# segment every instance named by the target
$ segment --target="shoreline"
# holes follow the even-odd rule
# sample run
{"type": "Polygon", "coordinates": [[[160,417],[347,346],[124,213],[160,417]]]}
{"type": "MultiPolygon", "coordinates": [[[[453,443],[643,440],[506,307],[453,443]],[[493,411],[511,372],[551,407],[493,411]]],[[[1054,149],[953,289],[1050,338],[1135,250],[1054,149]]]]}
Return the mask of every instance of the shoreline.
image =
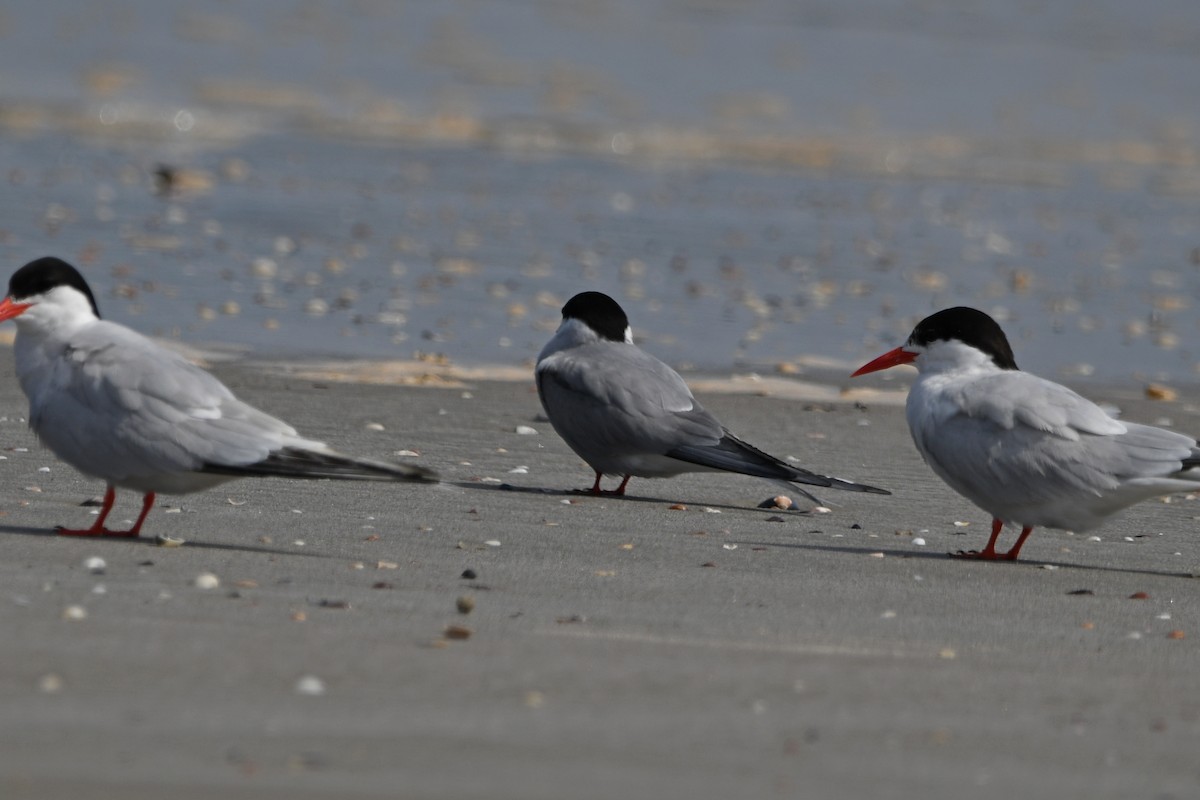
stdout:
{"type": "MultiPolygon", "coordinates": [[[[945,554],[984,543],[987,520],[928,471],[912,447],[900,407],[882,403],[798,403],[769,395],[701,393],[701,400],[739,436],[810,468],[890,488],[892,497],[823,492],[830,512],[765,510],[755,506],[780,490],[771,481],[709,474],[631,481],[628,498],[579,496],[591,473],[543,421],[532,383],[479,381],[452,391],[314,380],[221,363],[213,369],[241,398],[345,452],[375,458],[411,458],[442,473],[440,485],[372,485],[263,479],[234,481],[204,493],[160,498],[144,532],[183,538],[183,547],[156,548],[151,540],[95,540],[55,537],[52,526],[88,519],[79,502],[102,489],[41,449],[24,422],[28,405],[13,380],[0,382],[0,534],[6,545],[0,563],[0,639],[6,642],[0,794],[27,800],[86,785],[88,796],[154,800],[168,789],[182,797],[394,797],[397,789],[422,798],[552,800],[568,785],[576,797],[773,797],[784,784],[818,796],[878,796],[894,790],[949,800],[973,784],[977,797],[1183,795],[1194,780],[1194,747],[1200,724],[1190,704],[1200,615],[1193,509],[1185,499],[1141,504],[1088,537],[1038,530],[1015,565],[963,562],[945,554]],[[202,572],[218,576],[218,589],[197,587],[202,572]],[[455,609],[464,595],[475,604],[469,615],[455,609]]],[[[1178,424],[1200,427],[1200,414],[1170,405],[1178,424]]],[[[113,519],[133,513],[137,497],[121,492],[113,519]]],[[[1165,406],[1129,403],[1130,414],[1149,415],[1165,406]]],[[[0,374],[12,375],[11,351],[0,348],[0,374]]]]}

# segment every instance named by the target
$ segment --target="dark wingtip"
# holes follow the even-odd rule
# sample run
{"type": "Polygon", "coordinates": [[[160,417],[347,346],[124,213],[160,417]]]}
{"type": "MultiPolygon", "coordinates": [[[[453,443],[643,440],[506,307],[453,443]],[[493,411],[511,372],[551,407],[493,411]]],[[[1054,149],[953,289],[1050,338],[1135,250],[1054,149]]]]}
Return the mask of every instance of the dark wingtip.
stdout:
{"type": "Polygon", "coordinates": [[[876,494],[881,495],[892,495],[891,491],[877,487],[857,483],[836,478],[832,478],[831,488],[847,491],[876,494]]]}
{"type": "Polygon", "coordinates": [[[202,464],[198,471],[240,477],[277,477],[299,479],[326,479],[360,481],[382,481],[435,483],[441,480],[435,471],[422,466],[355,458],[332,452],[318,452],[292,447],[286,447],[272,453],[262,461],[244,465],[232,465],[209,463],[202,464]]]}

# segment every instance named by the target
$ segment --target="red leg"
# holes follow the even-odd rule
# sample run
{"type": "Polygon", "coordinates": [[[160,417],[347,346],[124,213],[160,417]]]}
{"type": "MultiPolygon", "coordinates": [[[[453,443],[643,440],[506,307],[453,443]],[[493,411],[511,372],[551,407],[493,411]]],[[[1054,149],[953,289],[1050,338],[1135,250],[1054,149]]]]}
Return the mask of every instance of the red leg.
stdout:
{"type": "Polygon", "coordinates": [[[99,536],[105,534],[104,523],[115,502],[115,487],[108,485],[104,497],[102,507],[97,519],[91,528],[85,529],[70,529],[62,527],[56,528],[57,534],[67,536],[99,536]]]}
{"type": "Polygon", "coordinates": [[[116,531],[105,528],[104,523],[115,502],[115,488],[109,484],[106,490],[103,506],[97,519],[90,529],[75,529],[57,528],[58,535],[75,536],[103,536],[112,537],[135,538],[139,536],[142,524],[152,508],[156,498],[155,493],[149,492],[144,495],[142,510],[133,527],[126,531],[116,531]]]}
{"type": "Polygon", "coordinates": [[[1006,560],[1017,560],[1018,554],[1023,545],[1033,530],[1033,526],[1025,526],[1022,530],[1017,541],[1011,549],[1000,557],[1006,560]]]}
{"type": "MultiPolygon", "coordinates": [[[[1005,523],[998,519],[993,519],[992,530],[989,540],[983,551],[960,551],[955,554],[959,557],[983,560],[996,560],[1003,557],[996,553],[995,547],[996,543],[1005,523]]],[[[1023,534],[1013,552],[1019,548],[1027,534],[1023,534]]],[[[1006,553],[1004,558],[1008,557],[1006,553]]]]}
{"type": "Polygon", "coordinates": [[[142,525],[152,508],[156,499],[156,494],[153,492],[149,492],[144,495],[142,509],[133,527],[127,531],[123,532],[108,531],[106,535],[134,538],[139,536],[142,525]]]}
{"type": "Polygon", "coordinates": [[[626,475],[617,489],[609,491],[601,489],[601,483],[602,473],[597,472],[594,484],[588,492],[593,495],[624,496],[626,487],[632,475],[626,475]]]}

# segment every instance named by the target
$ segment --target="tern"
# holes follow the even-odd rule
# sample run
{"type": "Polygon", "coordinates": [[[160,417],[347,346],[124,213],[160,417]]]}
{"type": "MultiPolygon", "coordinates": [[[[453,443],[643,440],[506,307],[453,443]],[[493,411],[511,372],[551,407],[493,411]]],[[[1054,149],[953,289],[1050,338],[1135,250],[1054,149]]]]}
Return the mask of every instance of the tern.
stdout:
{"type": "Polygon", "coordinates": [[[1094,403],[1061,385],[1020,370],[1004,332],[990,316],[974,308],[956,307],[937,312],[919,323],[905,343],[856,370],[856,376],[903,364],[913,364],[919,373],[906,401],[906,418],[916,447],[927,464],[949,486],[993,517],[991,535],[985,549],[958,555],[989,560],[1015,560],[1035,526],[1082,532],[1097,526],[1119,510],[1152,497],[1196,489],[1200,479],[1200,451],[1195,438],[1160,428],[1115,419],[1094,403]],[[1010,551],[998,553],[995,546],[1005,523],[1021,526],[1021,533],[1010,551]]]}
{"type": "Polygon", "coordinates": [[[301,437],[292,426],[237,399],[217,378],[131,329],[101,318],[94,295],[80,272],[59,258],[43,257],[24,265],[11,276],[7,295],[0,304],[0,321],[13,319],[17,327],[14,354],[17,376],[30,405],[29,422],[39,439],[59,458],[87,476],[106,481],[107,488],[98,518],[88,529],[57,529],[63,535],[137,537],[158,493],[177,494],[200,491],[235,478],[253,476],[363,480],[433,481],[437,476],[428,469],[351,457],[336,452],[323,443],[301,437]],[[114,531],[103,527],[119,488],[143,492],[142,511],[130,530],[114,531]]]}
{"type": "Polygon", "coordinates": [[[577,294],[562,307],[562,324],[537,358],[535,376],[540,400],[555,431],[596,473],[591,493],[623,495],[631,477],[668,477],[687,472],[725,471],[798,484],[888,495],[886,490],[818,474],[786,463],[737,438],[696,401],[682,377],[663,362],[634,345],[626,312],[607,294],[591,291],[577,294]],[[616,490],[602,491],[601,478],[604,474],[623,476],[616,490]]]}

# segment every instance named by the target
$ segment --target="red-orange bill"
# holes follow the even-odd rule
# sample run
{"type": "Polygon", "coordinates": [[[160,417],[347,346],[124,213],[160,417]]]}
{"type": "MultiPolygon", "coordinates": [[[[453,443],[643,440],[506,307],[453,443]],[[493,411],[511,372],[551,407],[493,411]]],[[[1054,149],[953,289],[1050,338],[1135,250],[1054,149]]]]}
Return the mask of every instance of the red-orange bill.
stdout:
{"type": "Polygon", "coordinates": [[[854,372],[851,377],[855,377],[865,374],[886,369],[895,366],[912,363],[918,355],[901,347],[897,347],[864,365],[854,372]]]}
{"type": "Polygon", "coordinates": [[[33,304],[21,303],[15,303],[10,297],[6,297],[0,304],[0,321],[4,321],[18,316],[30,307],[33,304]]]}

